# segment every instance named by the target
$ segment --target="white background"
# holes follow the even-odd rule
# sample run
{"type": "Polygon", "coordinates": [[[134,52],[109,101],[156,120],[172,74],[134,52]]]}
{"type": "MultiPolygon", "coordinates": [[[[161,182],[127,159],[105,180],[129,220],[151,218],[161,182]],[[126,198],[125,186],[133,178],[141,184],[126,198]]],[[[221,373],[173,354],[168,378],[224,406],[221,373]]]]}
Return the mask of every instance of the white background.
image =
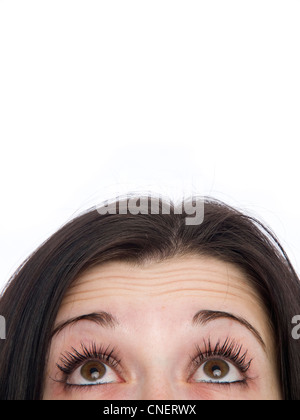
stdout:
{"type": "Polygon", "coordinates": [[[0,180],[1,184],[0,251],[0,289],[23,260],[39,245],[67,221],[84,210],[102,201],[113,191],[140,190],[147,189],[172,195],[183,189],[217,197],[261,219],[277,234],[298,272],[300,268],[299,178],[300,102],[300,2],[291,0],[206,0],[147,0],[79,0],[0,0],[0,180]]]}

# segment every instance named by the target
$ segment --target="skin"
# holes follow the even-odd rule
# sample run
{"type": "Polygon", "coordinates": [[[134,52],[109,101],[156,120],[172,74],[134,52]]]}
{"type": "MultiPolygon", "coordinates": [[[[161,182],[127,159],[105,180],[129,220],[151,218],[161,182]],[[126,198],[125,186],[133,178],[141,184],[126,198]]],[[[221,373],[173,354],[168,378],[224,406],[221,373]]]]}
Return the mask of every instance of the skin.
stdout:
{"type": "Polygon", "coordinates": [[[160,262],[148,262],[139,267],[125,262],[110,262],[87,271],[76,280],[65,296],[56,319],[56,326],[72,318],[95,312],[107,311],[117,319],[118,324],[110,329],[87,319],[67,326],[53,336],[48,358],[45,378],[44,399],[56,400],[60,399],[131,400],[164,400],[267,399],[276,400],[281,399],[280,385],[275,360],[273,336],[263,305],[244,274],[236,267],[213,258],[189,255],[160,262]],[[116,372],[112,367],[108,369],[109,380],[115,383],[86,386],[65,386],[63,379],[73,384],[81,378],[80,367],[67,378],[56,365],[67,350],[74,353],[72,347],[82,353],[81,343],[88,347],[94,343],[99,347],[115,349],[117,357],[121,362],[116,372]],[[199,366],[191,364],[191,359],[197,355],[197,344],[204,353],[204,341],[210,340],[213,350],[218,341],[222,345],[227,337],[242,346],[241,355],[247,351],[245,362],[252,360],[249,368],[244,375],[231,359],[217,358],[226,361],[231,370],[230,382],[243,379],[247,382],[226,384],[207,382],[199,366]],[[227,312],[244,319],[254,328],[263,340],[264,346],[252,331],[233,319],[221,318],[204,323],[192,324],[193,316],[201,310],[209,310],[227,312]]]}

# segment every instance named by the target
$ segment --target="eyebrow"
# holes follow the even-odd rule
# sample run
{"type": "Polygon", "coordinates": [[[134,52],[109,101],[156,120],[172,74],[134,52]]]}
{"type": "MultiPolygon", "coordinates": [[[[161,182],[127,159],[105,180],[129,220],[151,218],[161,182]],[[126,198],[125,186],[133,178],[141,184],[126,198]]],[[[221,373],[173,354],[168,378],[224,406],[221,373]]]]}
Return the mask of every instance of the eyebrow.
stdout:
{"type": "Polygon", "coordinates": [[[111,314],[107,312],[103,311],[99,312],[96,313],[96,312],[75,317],[61,323],[57,325],[53,331],[52,330],[51,338],[59,333],[65,328],[70,325],[73,325],[81,321],[87,320],[90,321],[94,322],[99,325],[106,328],[113,328],[119,323],[115,317],[111,314]]]}
{"type": "Polygon", "coordinates": [[[255,337],[261,345],[266,352],[266,345],[260,334],[248,321],[241,317],[232,314],[227,312],[219,311],[205,310],[201,310],[194,315],[192,323],[195,325],[205,325],[208,323],[218,319],[230,319],[242,325],[248,329],[255,337]]]}
{"type": "MultiPolygon", "coordinates": [[[[264,341],[259,333],[248,321],[243,318],[224,311],[200,310],[194,316],[192,321],[193,325],[205,325],[208,323],[218,319],[230,319],[242,325],[248,329],[255,337],[259,342],[266,352],[266,346],[264,341]]],[[[69,325],[73,325],[81,321],[87,320],[95,323],[105,328],[114,328],[119,323],[115,317],[111,314],[102,310],[101,312],[96,312],[75,317],[61,323],[56,326],[51,335],[51,338],[59,333],[69,325]]]]}

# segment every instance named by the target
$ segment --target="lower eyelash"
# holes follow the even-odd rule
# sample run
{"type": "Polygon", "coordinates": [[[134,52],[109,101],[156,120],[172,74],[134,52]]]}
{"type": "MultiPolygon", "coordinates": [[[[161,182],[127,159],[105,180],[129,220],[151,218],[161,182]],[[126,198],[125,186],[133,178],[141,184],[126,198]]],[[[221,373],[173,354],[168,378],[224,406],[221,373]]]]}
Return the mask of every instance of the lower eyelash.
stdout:
{"type": "Polygon", "coordinates": [[[101,387],[101,390],[104,391],[104,389],[106,386],[110,386],[113,384],[109,383],[105,383],[89,385],[80,385],[70,384],[64,381],[59,381],[62,382],[66,391],[69,390],[77,390],[81,392],[86,391],[88,392],[89,391],[98,387],[101,387]]]}
{"type": "Polygon", "coordinates": [[[205,382],[205,385],[212,385],[215,387],[217,386],[224,387],[224,386],[229,388],[229,387],[233,386],[248,387],[250,378],[247,377],[242,380],[233,382],[205,382]]]}

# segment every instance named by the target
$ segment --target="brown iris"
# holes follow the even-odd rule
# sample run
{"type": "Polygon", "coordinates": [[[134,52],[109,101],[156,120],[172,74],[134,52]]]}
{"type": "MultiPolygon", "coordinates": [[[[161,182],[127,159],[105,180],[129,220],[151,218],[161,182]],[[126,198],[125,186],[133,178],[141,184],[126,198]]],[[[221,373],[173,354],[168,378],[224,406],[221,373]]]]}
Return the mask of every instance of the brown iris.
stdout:
{"type": "Polygon", "coordinates": [[[212,359],[205,363],[204,367],[204,371],[207,376],[212,379],[219,380],[217,379],[222,379],[228,374],[229,370],[229,366],[225,361],[218,359],[212,359]]]}
{"type": "Polygon", "coordinates": [[[90,382],[95,382],[102,378],[106,372],[106,368],[105,365],[100,362],[94,361],[90,361],[83,365],[80,372],[81,372],[82,377],[86,380],[90,382]]]}

